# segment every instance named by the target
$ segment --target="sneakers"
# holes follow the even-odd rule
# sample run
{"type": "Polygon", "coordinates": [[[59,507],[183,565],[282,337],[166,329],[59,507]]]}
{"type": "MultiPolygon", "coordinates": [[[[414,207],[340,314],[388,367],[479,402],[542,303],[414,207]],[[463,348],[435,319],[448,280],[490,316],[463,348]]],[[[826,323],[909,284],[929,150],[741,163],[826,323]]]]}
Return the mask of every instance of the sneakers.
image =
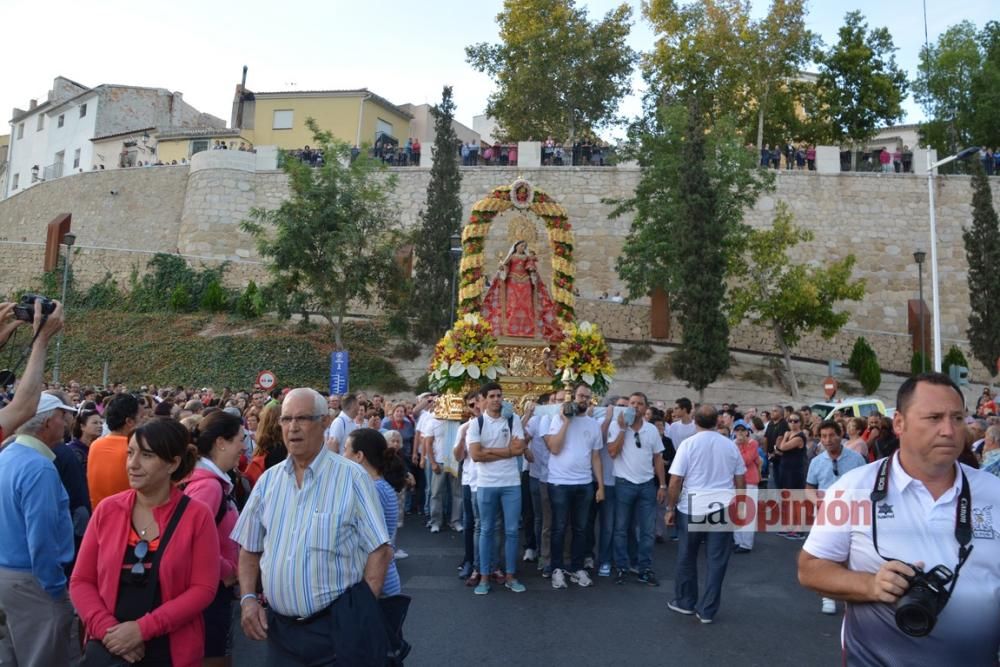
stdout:
{"type": "Polygon", "coordinates": [[[700,614],[696,612],[695,615],[698,620],[701,624],[709,624],[713,623],[713,619],[701,616],[700,614]]]}
{"type": "Polygon", "coordinates": [[[551,578],[553,571],[550,565],[546,565],[541,568],[541,576],[544,578],[551,578]]]}
{"type": "Polygon", "coordinates": [[[582,569],[570,574],[570,580],[582,587],[589,587],[593,585],[593,582],[585,569],[582,569]]]}
{"type": "Polygon", "coordinates": [[[425,528],[430,528],[434,525],[432,520],[430,519],[428,519],[425,523],[425,528]]]}
{"type": "Polygon", "coordinates": [[[484,579],[475,587],[474,592],[477,595],[487,595],[490,591],[490,586],[487,580],[484,579]]]}
{"type": "Polygon", "coordinates": [[[536,562],[537,558],[536,550],[532,549],[525,549],[523,557],[523,561],[528,562],[536,562]]]}
{"type": "Polygon", "coordinates": [[[510,579],[505,582],[505,587],[509,590],[515,593],[521,593],[526,591],[526,587],[522,584],[516,579],[510,579]]]}
{"type": "Polygon", "coordinates": [[[751,553],[752,550],[748,548],[741,546],[735,546],[733,550],[734,553],[738,554],[742,554],[751,553]]]}
{"type": "Polygon", "coordinates": [[[638,581],[652,587],[657,587],[660,585],[654,573],[650,568],[641,573],[638,578],[638,581]]]}
{"type": "Polygon", "coordinates": [[[670,610],[683,615],[694,615],[695,611],[692,609],[686,609],[680,606],[677,600],[673,600],[675,601],[668,602],[667,606],[670,610]]]}
{"type": "Polygon", "coordinates": [[[394,554],[394,560],[402,560],[408,558],[408,553],[404,550],[400,548],[396,548],[394,554]]]}
{"type": "Polygon", "coordinates": [[[637,576],[640,574],[639,570],[635,567],[629,567],[628,569],[628,573],[637,576]]]}
{"type": "Polygon", "coordinates": [[[435,524],[431,524],[430,528],[430,532],[433,534],[436,533],[440,533],[441,529],[439,525],[435,524]]]}
{"type": "Polygon", "coordinates": [[[464,528],[461,522],[457,521],[453,521],[450,525],[451,530],[455,532],[459,532],[459,533],[463,532],[464,528]]]}
{"type": "Polygon", "coordinates": [[[584,569],[589,570],[593,570],[595,566],[594,558],[587,556],[584,561],[584,569]]]}
{"type": "MultiPolygon", "coordinates": [[[[565,579],[565,574],[563,570],[558,567],[551,572],[551,581],[553,589],[564,589],[568,587],[565,579]]],[[[544,577],[544,570],[543,575],[544,577]]]]}
{"type": "Polygon", "coordinates": [[[828,598],[822,598],[822,607],[821,609],[822,613],[830,615],[835,615],[837,612],[836,604],[835,600],[828,598]]]}
{"type": "Polygon", "coordinates": [[[600,566],[598,573],[598,576],[603,577],[609,577],[611,573],[611,567],[610,563],[605,563],[600,566]]]}
{"type": "Polygon", "coordinates": [[[620,568],[616,570],[615,583],[618,585],[622,585],[626,582],[627,574],[626,570],[620,568]]]}
{"type": "Polygon", "coordinates": [[[458,575],[458,578],[463,579],[468,579],[472,575],[473,569],[473,564],[466,562],[462,566],[458,575]]]}

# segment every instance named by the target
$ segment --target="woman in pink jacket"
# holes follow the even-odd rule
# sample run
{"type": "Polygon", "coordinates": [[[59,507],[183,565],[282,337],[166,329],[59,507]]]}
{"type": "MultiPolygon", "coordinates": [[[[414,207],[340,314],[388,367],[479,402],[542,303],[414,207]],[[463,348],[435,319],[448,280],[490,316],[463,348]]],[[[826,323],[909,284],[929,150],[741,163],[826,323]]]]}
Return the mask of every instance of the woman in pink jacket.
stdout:
{"type": "Polygon", "coordinates": [[[96,508],[84,536],[70,584],[71,599],[85,626],[87,641],[84,664],[108,664],[113,656],[145,666],[197,667],[202,661],[204,641],[203,610],[214,600],[219,578],[217,570],[199,565],[218,559],[219,545],[211,511],[200,502],[191,501],[175,487],[175,482],[187,476],[194,466],[196,455],[187,430],[175,420],[155,419],[137,428],[128,444],[127,467],[130,489],[109,497],[96,508]]]}
{"type": "Polygon", "coordinates": [[[244,431],[240,417],[216,410],[201,420],[192,433],[199,458],[190,477],[183,486],[186,494],[209,508],[214,517],[220,548],[217,558],[219,565],[219,587],[214,600],[204,612],[205,632],[205,667],[228,667],[231,663],[232,641],[232,609],[236,582],[239,545],[229,538],[238,518],[237,508],[232,499],[233,484],[229,474],[237,465],[243,451],[244,431]]]}

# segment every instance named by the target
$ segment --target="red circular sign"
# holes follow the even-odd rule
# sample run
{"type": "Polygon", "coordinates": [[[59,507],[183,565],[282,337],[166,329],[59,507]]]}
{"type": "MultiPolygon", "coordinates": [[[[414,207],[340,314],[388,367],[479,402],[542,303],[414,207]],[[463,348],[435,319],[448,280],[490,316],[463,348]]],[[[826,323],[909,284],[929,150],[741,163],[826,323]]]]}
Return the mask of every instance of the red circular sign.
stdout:
{"type": "Polygon", "coordinates": [[[257,387],[264,390],[268,390],[273,389],[277,382],[275,374],[267,369],[259,373],[257,377],[256,384],[257,387]]]}
{"type": "Polygon", "coordinates": [[[831,377],[827,377],[823,383],[823,387],[824,393],[827,399],[832,399],[836,393],[838,388],[838,385],[835,379],[831,377]]]}

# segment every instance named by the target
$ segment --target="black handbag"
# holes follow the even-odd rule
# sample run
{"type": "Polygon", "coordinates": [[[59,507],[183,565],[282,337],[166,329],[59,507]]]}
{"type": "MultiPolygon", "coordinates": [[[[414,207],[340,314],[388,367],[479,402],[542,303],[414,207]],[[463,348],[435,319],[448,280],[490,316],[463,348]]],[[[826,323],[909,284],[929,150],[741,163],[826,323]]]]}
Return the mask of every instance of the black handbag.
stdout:
{"type": "MultiPolygon", "coordinates": [[[[182,515],[190,500],[188,496],[183,495],[160,541],[159,547],[154,554],[151,562],[150,573],[151,582],[148,608],[152,609],[159,588],[158,573],[159,561],[182,515]]],[[[101,640],[91,639],[86,642],[83,659],[79,667],[130,667],[131,663],[118,656],[113,654],[106,648],[101,640]]]]}

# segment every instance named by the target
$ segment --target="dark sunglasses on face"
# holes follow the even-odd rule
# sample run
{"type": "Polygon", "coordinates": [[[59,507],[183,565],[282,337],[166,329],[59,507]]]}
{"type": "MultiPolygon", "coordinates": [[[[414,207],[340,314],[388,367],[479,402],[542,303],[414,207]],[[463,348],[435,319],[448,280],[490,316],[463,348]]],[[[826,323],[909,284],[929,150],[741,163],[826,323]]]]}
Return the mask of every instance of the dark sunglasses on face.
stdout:
{"type": "Polygon", "coordinates": [[[796,418],[791,418],[787,420],[790,423],[800,423],[800,419],[796,418]]]}

